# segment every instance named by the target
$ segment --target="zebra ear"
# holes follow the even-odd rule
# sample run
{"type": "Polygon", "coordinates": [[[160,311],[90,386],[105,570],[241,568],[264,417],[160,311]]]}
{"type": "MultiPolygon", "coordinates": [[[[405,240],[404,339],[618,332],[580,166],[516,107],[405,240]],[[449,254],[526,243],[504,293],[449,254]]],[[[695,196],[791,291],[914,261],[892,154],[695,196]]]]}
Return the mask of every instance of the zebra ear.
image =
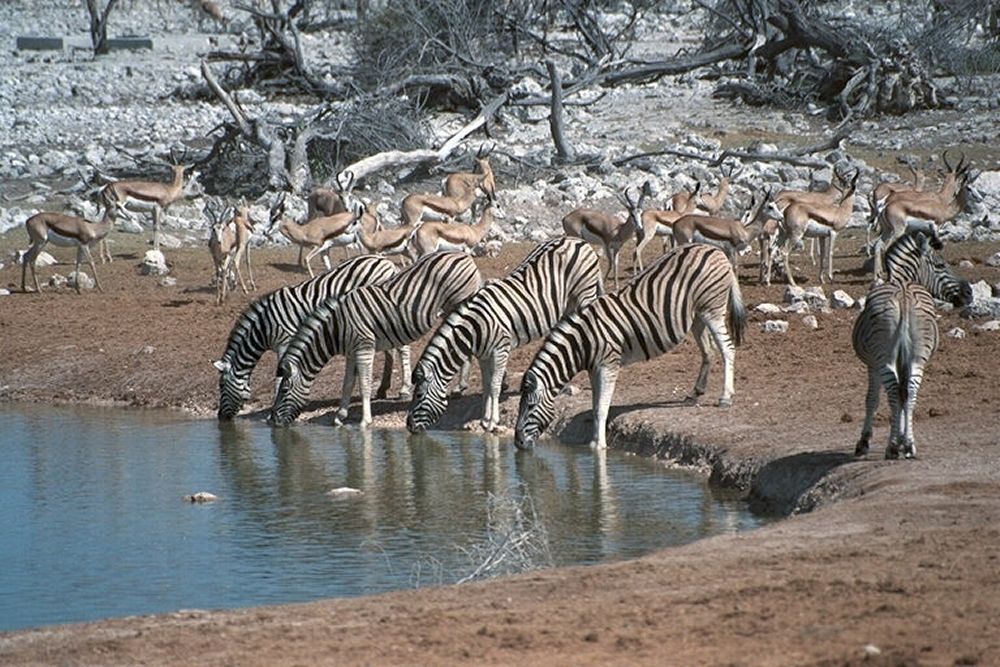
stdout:
{"type": "Polygon", "coordinates": [[[219,360],[213,361],[213,366],[220,372],[228,372],[231,368],[231,364],[228,362],[219,360]]]}

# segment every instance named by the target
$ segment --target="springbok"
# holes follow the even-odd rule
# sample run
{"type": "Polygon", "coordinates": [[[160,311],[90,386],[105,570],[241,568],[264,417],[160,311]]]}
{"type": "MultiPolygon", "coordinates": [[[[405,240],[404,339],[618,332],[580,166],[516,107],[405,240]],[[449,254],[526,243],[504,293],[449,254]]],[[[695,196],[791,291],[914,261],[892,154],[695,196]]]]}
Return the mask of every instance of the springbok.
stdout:
{"type": "Polygon", "coordinates": [[[248,291],[240,266],[241,262],[245,263],[250,283],[250,289],[257,290],[250,261],[249,244],[250,238],[254,230],[247,205],[240,205],[231,219],[224,221],[220,220],[216,211],[206,204],[205,212],[213,221],[208,243],[214,264],[217,295],[216,302],[220,306],[225,300],[234,269],[243,293],[247,295],[248,291]]]}
{"type": "Polygon", "coordinates": [[[641,206],[649,191],[648,181],[641,190],[638,199],[633,199],[629,193],[629,189],[625,188],[620,198],[626,209],[626,218],[624,222],[612,214],[588,208],[579,208],[572,211],[563,218],[562,223],[566,236],[581,238],[589,242],[600,244],[609,263],[606,278],[614,274],[615,289],[619,289],[619,274],[618,261],[620,250],[628,240],[642,232],[641,206]]]}
{"type": "Polygon", "coordinates": [[[24,255],[22,261],[22,272],[21,289],[26,293],[26,272],[30,265],[35,291],[40,293],[35,264],[38,255],[47,243],[51,242],[60,246],[77,248],[75,267],[77,278],[75,284],[77,294],[81,293],[79,273],[82,258],[86,256],[94,275],[95,284],[98,290],[103,291],[98,278],[90,247],[106,237],[113,228],[114,218],[111,207],[106,207],[102,219],[99,223],[93,223],[82,218],[51,212],[43,212],[31,216],[25,223],[31,245],[24,255]]]}

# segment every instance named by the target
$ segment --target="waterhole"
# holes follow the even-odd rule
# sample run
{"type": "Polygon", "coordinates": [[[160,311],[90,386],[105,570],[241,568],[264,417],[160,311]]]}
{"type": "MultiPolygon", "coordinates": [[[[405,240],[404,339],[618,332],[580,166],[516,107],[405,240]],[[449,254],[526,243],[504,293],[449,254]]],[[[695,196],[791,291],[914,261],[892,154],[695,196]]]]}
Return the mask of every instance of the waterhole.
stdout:
{"type": "Polygon", "coordinates": [[[551,565],[590,564],[629,558],[710,535],[753,528],[760,522],[740,500],[717,497],[698,476],[616,452],[599,455],[585,447],[564,447],[548,440],[531,452],[518,452],[509,439],[458,432],[412,436],[400,431],[301,425],[275,431],[261,422],[238,420],[233,424],[187,420],[169,413],[88,408],[59,408],[0,404],[0,434],[4,459],[0,479],[0,630],[185,609],[218,609],[364,595],[417,586],[451,584],[467,578],[551,565]],[[212,503],[191,503],[184,497],[204,490],[218,498],[212,503]]]}

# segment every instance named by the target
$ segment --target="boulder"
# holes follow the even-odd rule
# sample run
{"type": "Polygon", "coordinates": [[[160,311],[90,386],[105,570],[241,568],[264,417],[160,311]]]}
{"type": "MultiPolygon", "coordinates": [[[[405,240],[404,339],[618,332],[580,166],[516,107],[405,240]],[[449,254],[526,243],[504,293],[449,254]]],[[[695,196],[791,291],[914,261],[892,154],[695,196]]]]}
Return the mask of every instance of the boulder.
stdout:
{"type": "Polygon", "coordinates": [[[818,329],[818,322],[817,318],[813,315],[809,314],[802,318],[802,323],[806,328],[810,330],[814,330],[818,329]]]}
{"type": "Polygon", "coordinates": [[[788,285],[786,288],[784,295],[784,303],[789,304],[804,301],[806,292],[804,288],[798,286],[788,285]]]}
{"type": "Polygon", "coordinates": [[[974,326],[974,328],[980,331],[1000,331],[1000,320],[994,319],[974,326]]]}
{"type": "Polygon", "coordinates": [[[796,301],[782,308],[782,311],[786,313],[793,313],[798,314],[807,313],[810,311],[810,307],[808,303],[804,301],[796,301]]]}
{"type": "Polygon", "coordinates": [[[80,289],[85,289],[89,290],[95,288],[95,283],[94,279],[84,272],[80,271],[79,272],[73,271],[67,277],[67,282],[68,286],[75,288],[79,285],[80,289]]]}
{"type": "Polygon", "coordinates": [[[945,334],[951,338],[962,339],[966,337],[966,331],[959,327],[954,327],[945,334]]]}
{"type": "Polygon", "coordinates": [[[765,302],[757,305],[754,310],[761,313],[766,314],[776,314],[781,312],[782,310],[780,307],[774,304],[765,302]]]}
{"type": "Polygon", "coordinates": [[[985,264],[989,266],[996,267],[1000,267],[1000,252],[997,252],[985,260],[985,264]]]}
{"type": "Polygon", "coordinates": [[[66,286],[68,282],[66,277],[59,274],[55,274],[50,278],[48,283],[51,287],[59,289],[66,286]]]}
{"type": "Polygon", "coordinates": [[[819,310],[827,308],[829,304],[828,300],[822,287],[817,285],[818,286],[812,286],[805,290],[804,295],[805,300],[811,308],[819,310]]]}

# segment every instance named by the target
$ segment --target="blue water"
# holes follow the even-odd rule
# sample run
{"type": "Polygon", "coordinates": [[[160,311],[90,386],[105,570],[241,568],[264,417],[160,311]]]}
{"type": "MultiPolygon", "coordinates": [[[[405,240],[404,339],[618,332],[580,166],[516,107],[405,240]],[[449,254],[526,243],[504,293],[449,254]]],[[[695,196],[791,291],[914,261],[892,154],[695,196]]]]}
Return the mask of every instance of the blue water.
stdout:
{"type": "Polygon", "coordinates": [[[517,506],[533,516],[547,537],[549,559],[539,556],[538,564],[595,563],[627,558],[710,535],[755,527],[759,522],[739,500],[715,499],[701,478],[638,458],[546,443],[529,453],[517,452],[509,440],[457,433],[410,436],[403,432],[302,425],[276,431],[259,422],[190,421],[159,412],[7,405],[0,405],[0,630],[173,610],[227,608],[370,594],[421,585],[452,583],[473,572],[491,529],[497,534],[517,506]],[[220,498],[203,506],[184,501],[184,495],[207,490],[220,498]],[[344,485],[362,490],[363,494],[335,500],[326,493],[344,485]]]}

